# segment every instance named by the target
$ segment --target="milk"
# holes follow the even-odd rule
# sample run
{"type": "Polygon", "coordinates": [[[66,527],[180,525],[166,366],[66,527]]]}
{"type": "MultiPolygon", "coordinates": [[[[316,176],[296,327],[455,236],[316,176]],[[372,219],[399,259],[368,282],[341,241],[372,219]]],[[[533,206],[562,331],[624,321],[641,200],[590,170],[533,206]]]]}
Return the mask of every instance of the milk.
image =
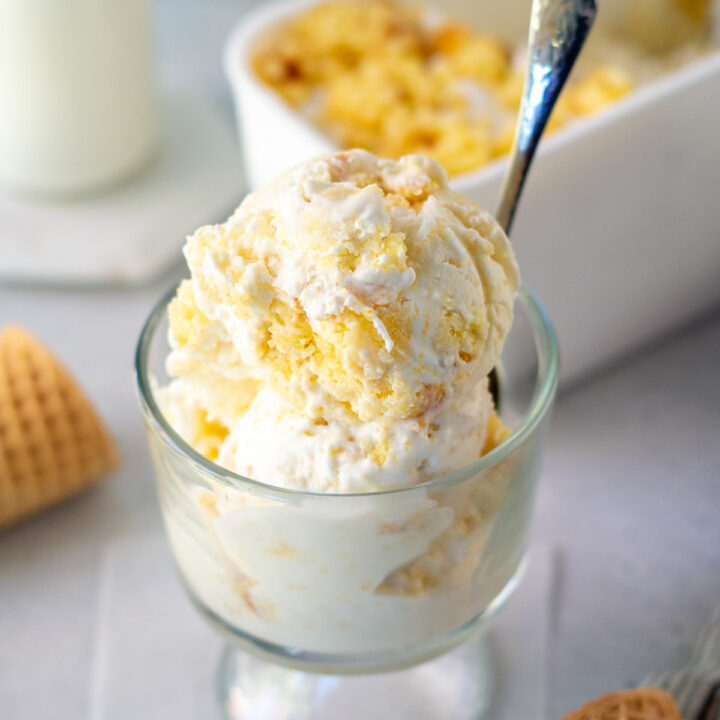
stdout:
{"type": "Polygon", "coordinates": [[[136,171],[151,156],[157,137],[157,126],[149,0],[3,0],[0,4],[0,186],[25,193],[56,196],[82,193],[113,183],[136,171]]]}

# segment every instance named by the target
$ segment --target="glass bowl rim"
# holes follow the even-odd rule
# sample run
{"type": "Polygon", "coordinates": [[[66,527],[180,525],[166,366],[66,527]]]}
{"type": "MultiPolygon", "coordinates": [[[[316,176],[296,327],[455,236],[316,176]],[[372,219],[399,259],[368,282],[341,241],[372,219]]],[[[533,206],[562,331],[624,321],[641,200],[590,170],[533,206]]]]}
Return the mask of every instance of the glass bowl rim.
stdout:
{"type": "Polygon", "coordinates": [[[522,423],[502,442],[492,450],[465,466],[421,483],[382,490],[347,493],[314,491],[276,486],[246,477],[225,468],[208,459],[193,448],[172,428],[157,404],[147,370],[151,342],[169,304],[178,289],[176,284],[164,294],[152,309],[142,328],[136,348],[134,364],[137,394],[145,419],[161,438],[164,444],[187,459],[195,467],[221,484],[236,490],[243,487],[256,490],[267,496],[297,500],[304,497],[323,498],[366,498],[411,492],[421,490],[439,490],[459,484],[496,466],[517,449],[534,430],[551,407],[557,387],[560,361],[557,337],[546,310],[534,292],[523,285],[517,292],[516,300],[522,302],[528,314],[540,360],[538,373],[541,377],[522,423]]]}

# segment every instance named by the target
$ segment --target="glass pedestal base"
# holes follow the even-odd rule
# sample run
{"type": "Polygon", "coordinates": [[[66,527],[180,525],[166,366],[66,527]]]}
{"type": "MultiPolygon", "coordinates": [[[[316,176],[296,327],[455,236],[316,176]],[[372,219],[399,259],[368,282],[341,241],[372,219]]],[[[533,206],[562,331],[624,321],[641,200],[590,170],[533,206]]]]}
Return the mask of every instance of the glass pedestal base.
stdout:
{"type": "Polygon", "coordinates": [[[479,634],[463,645],[435,659],[404,670],[366,675],[338,675],[309,673],[275,664],[228,645],[224,652],[219,670],[218,687],[224,718],[228,720],[366,720],[397,720],[402,717],[417,720],[479,720],[488,709],[492,695],[493,677],[490,647],[484,634],[479,634]]]}

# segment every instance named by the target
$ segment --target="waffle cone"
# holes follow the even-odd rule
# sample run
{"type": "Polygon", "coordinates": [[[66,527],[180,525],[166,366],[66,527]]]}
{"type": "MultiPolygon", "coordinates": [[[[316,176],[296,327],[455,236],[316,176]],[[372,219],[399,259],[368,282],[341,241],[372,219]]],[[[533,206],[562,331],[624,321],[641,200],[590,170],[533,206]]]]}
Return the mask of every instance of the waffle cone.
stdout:
{"type": "Polygon", "coordinates": [[[0,528],[67,497],[92,484],[116,465],[118,456],[110,436],[85,395],[68,373],[38,340],[19,327],[8,327],[0,336],[0,528]]]}
{"type": "Polygon", "coordinates": [[[566,715],[562,720],[682,720],[671,696],[667,693],[657,688],[647,687],[638,688],[614,692],[603,696],[566,715]]]}

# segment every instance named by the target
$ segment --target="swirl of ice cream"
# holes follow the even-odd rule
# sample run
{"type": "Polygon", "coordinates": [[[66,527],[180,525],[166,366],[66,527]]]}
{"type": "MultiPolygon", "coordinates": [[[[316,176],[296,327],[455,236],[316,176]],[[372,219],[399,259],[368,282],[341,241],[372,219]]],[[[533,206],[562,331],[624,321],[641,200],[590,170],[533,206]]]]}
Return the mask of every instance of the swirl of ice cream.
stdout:
{"type": "Polygon", "coordinates": [[[192,445],[227,468],[269,484],[333,492],[366,491],[415,484],[475,460],[484,445],[492,405],[485,377],[498,359],[513,316],[513,300],[519,281],[514,255],[505,234],[490,215],[448,188],[446,173],[436,162],[416,155],[388,161],[358,150],[319,157],[292,169],[265,188],[248,196],[225,224],[200,228],[188,241],[184,251],[193,277],[183,282],[170,307],[169,373],[176,377],[162,393],[163,408],[171,423],[192,445]]]}

